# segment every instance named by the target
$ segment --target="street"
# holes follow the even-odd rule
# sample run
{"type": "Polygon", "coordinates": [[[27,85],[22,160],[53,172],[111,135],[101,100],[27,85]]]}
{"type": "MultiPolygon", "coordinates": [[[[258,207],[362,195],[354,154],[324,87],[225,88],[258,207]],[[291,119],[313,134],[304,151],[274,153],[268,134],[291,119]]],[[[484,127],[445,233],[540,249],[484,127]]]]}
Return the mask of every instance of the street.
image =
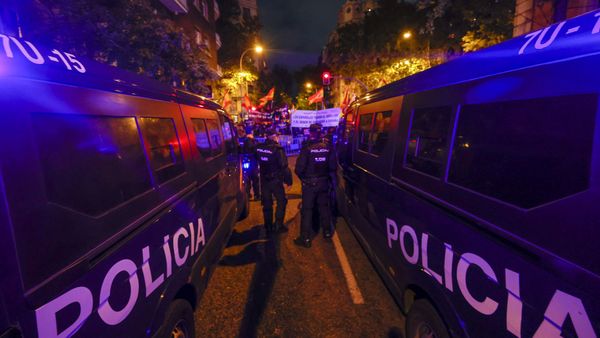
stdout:
{"type": "MultiPolygon", "coordinates": [[[[294,176],[294,183],[287,191],[288,203],[286,213],[286,223],[290,231],[268,239],[262,225],[262,214],[260,202],[252,200],[250,216],[237,224],[218,266],[196,311],[196,337],[260,337],[271,336],[294,337],[403,337],[404,318],[344,220],[339,217],[337,223],[337,236],[331,241],[325,241],[320,233],[314,238],[312,248],[308,249],[294,245],[293,240],[299,233],[301,192],[300,180],[294,176]]],[[[290,157],[290,168],[294,163],[290,157]]]]}

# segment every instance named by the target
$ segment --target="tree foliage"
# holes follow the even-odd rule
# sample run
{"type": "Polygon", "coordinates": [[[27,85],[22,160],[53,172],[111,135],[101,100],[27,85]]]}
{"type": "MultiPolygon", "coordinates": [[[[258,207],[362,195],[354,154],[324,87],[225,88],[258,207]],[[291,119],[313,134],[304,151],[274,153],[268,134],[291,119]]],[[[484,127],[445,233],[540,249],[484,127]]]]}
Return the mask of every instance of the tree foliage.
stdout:
{"type": "Polygon", "coordinates": [[[294,83],[293,76],[287,69],[276,65],[272,70],[260,72],[258,84],[257,83],[258,96],[264,96],[272,86],[276,88],[274,100],[273,99],[274,106],[281,106],[286,105],[291,106],[292,102],[289,93],[292,93],[292,87],[294,83]]]}
{"type": "MultiPolygon", "coordinates": [[[[401,2],[394,0],[379,0],[379,8],[365,14],[364,20],[337,27],[327,44],[325,53],[326,61],[334,72],[345,77],[351,77],[364,83],[371,89],[400,79],[445,61],[457,53],[480,49],[500,42],[510,37],[512,30],[512,23],[515,0],[419,0],[415,3],[401,2]],[[404,31],[410,31],[413,36],[408,39],[403,39],[404,31]]],[[[337,93],[340,98],[342,93],[337,93]]]]}
{"type": "MultiPolygon", "coordinates": [[[[257,71],[250,53],[242,60],[244,72],[240,72],[239,67],[239,60],[243,52],[255,44],[258,40],[258,33],[261,27],[259,20],[256,18],[242,18],[241,11],[238,0],[218,0],[221,15],[217,22],[217,31],[221,37],[222,47],[219,49],[218,56],[219,61],[223,68],[223,78],[217,83],[216,96],[220,100],[226,92],[235,93],[234,97],[239,96],[240,86],[252,83],[258,80],[258,76],[257,71]]],[[[253,102],[256,102],[257,96],[250,93],[250,97],[253,102]]]]}
{"type": "MultiPolygon", "coordinates": [[[[239,59],[242,53],[247,49],[252,47],[258,40],[258,33],[261,29],[261,25],[258,18],[242,18],[241,11],[238,0],[218,0],[221,15],[217,22],[217,30],[221,37],[222,45],[218,54],[219,59],[223,67],[227,69],[233,69],[238,66],[239,59]]],[[[244,65],[244,69],[253,68],[253,64],[247,58],[244,65]]]]}
{"type": "Polygon", "coordinates": [[[236,93],[242,85],[256,81],[259,78],[251,72],[241,72],[237,69],[233,71],[229,70],[224,72],[220,82],[220,86],[224,89],[224,92],[236,93]]]}
{"type": "Polygon", "coordinates": [[[31,10],[32,15],[26,19],[26,34],[34,39],[47,41],[62,49],[151,77],[163,82],[176,85],[197,93],[206,94],[209,90],[205,83],[216,78],[199,55],[203,53],[201,47],[194,43],[174,21],[170,19],[168,11],[160,5],[153,6],[148,0],[36,0],[31,10]]]}
{"type": "Polygon", "coordinates": [[[430,38],[431,48],[459,48],[466,52],[490,46],[512,37],[512,32],[515,4],[515,0],[419,0],[417,4],[420,11],[426,15],[426,21],[420,31],[430,38]]]}
{"type": "Polygon", "coordinates": [[[395,0],[380,0],[378,8],[366,13],[364,20],[346,24],[337,28],[326,47],[326,61],[335,73],[360,80],[370,88],[374,88],[428,68],[430,63],[422,55],[426,49],[424,42],[416,37],[407,40],[403,39],[403,33],[410,32],[415,33],[425,20],[424,16],[419,12],[414,4],[406,2],[399,2],[395,0]]]}
{"type": "Polygon", "coordinates": [[[402,41],[402,32],[413,31],[423,20],[413,4],[391,0],[380,0],[378,8],[366,13],[364,20],[346,24],[337,28],[331,37],[326,47],[327,55],[327,63],[335,69],[368,55],[378,55],[383,57],[404,55],[415,50],[418,45],[410,41],[402,41]]]}

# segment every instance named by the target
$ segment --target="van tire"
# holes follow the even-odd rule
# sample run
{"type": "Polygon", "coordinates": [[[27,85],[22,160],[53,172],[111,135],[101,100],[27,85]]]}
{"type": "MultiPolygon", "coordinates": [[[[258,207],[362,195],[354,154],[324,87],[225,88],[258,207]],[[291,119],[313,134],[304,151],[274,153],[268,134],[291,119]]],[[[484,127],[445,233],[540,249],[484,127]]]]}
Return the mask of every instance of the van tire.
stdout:
{"type": "Polygon", "coordinates": [[[189,302],[183,299],[175,299],[170,305],[167,311],[163,327],[164,329],[164,337],[170,338],[175,337],[195,338],[195,333],[194,312],[189,302]]]}
{"type": "Polygon", "coordinates": [[[450,335],[444,323],[444,322],[430,302],[425,299],[418,299],[413,304],[408,314],[406,321],[406,338],[419,338],[424,337],[449,338],[450,335]]]}

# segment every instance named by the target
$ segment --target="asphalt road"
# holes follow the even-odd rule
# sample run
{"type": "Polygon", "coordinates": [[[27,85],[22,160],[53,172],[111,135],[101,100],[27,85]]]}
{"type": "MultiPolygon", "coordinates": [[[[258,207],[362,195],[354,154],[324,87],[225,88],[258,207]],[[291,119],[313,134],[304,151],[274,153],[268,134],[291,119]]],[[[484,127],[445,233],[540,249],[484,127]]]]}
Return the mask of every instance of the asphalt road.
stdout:
{"type": "MultiPolygon", "coordinates": [[[[404,318],[342,217],[337,220],[338,243],[324,240],[320,234],[314,238],[312,248],[308,249],[293,245],[293,239],[299,234],[301,187],[298,178],[294,176],[294,185],[287,190],[288,203],[286,213],[286,223],[291,231],[274,237],[267,236],[262,225],[262,214],[260,202],[252,201],[250,216],[237,224],[218,266],[215,270],[196,312],[196,337],[403,337],[404,318]],[[346,266],[346,276],[339,257],[342,251],[346,255],[350,270],[346,266]],[[347,281],[353,277],[356,284],[347,281]]],[[[293,167],[293,157],[289,163],[293,167]]]]}

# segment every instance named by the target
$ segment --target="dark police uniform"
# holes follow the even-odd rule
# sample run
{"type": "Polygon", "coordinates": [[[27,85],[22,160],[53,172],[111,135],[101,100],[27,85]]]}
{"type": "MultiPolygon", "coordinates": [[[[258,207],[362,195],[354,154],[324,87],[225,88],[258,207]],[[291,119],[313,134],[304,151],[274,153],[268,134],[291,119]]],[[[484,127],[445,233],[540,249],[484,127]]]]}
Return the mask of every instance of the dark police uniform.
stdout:
{"type": "Polygon", "coordinates": [[[249,168],[245,171],[247,180],[246,191],[249,197],[251,189],[253,189],[255,199],[261,199],[259,176],[259,172],[258,163],[256,159],[255,153],[257,144],[253,138],[246,136],[244,140],[244,144],[242,150],[244,155],[247,159],[249,164],[249,168]]]}
{"type": "MultiPolygon", "coordinates": [[[[311,226],[314,208],[317,207],[320,218],[320,223],[323,229],[323,235],[327,238],[332,236],[331,219],[330,198],[329,193],[334,185],[336,166],[336,158],[332,146],[319,137],[313,138],[311,134],[311,139],[306,142],[301,151],[296,163],[295,172],[302,182],[301,232],[300,237],[296,239],[296,243],[310,248],[311,226]]],[[[311,126],[311,132],[318,132],[321,128],[318,126],[311,126]]]]}
{"type": "Polygon", "coordinates": [[[287,202],[283,185],[285,172],[289,170],[287,158],[283,147],[273,140],[267,139],[265,143],[257,145],[255,154],[260,168],[260,174],[264,224],[268,232],[279,231],[285,231],[286,229],[283,224],[287,202]],[[275,215],[275,224],[273,224],[273,195],[277,201],[275,215]]]}

